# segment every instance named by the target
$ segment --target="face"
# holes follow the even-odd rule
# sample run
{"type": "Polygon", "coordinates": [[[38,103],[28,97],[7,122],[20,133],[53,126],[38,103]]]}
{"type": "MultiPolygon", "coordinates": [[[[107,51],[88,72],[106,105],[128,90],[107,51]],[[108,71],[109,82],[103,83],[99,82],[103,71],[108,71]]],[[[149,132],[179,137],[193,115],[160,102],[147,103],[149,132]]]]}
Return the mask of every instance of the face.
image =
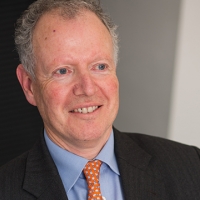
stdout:
{"type": "Polygon", "coordinates": [[[43,119],[45,128],[50,138],[59,145],[69,150],[76,149],[80,146],[99,144],[103,145],[107,140],[110,134],[112,128],[112,124],[117,114],[119,101],[118,98],[118,80],[116,76],[116,67],[114,61],[112,40],[108,31],[101,21],[91,11],[85,11],[73,19],[63,19],[54,12],[43,15],[36,25],[33,35],[33,44],[34,54],[36,58],[35,80],[24,74],[22,66],[18,66],[18,79],[25,79],[20,81],[29,102],[38,107],[40,113],[43,119]]]}

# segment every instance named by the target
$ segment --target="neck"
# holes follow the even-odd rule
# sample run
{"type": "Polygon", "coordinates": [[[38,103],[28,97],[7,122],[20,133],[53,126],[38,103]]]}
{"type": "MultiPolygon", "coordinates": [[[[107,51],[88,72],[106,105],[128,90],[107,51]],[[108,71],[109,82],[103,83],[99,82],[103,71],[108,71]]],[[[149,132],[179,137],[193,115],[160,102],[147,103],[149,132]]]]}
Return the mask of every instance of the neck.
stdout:
{"type": "Polygon", "coordinates": [[[99,153],[104,146],[108,139],[110,135],[109,135],[106,137],[99,138],[94,140],[83,141],[79,141],[67,142],[61,139],[55,137],[54,135],[46,133],[51,140],[53,142],[60,147],[72,153],[87,159],[90,160],[94,159],[99,153]]]}

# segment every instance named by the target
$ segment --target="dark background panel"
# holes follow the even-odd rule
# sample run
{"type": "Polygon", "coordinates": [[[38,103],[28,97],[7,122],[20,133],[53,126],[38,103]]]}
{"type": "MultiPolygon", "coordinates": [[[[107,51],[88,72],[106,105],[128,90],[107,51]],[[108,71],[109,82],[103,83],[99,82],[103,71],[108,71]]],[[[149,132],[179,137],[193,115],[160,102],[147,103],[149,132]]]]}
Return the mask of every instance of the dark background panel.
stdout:
{"type": "Polygon", "coordinates": [[[0,165],[4,164],[13,158],[19,155],[30,148],[33,144],[38,136],[42,128],[42,123],[36,107],[29,105],[17,80],[15,71],[19,61],[17,53],[15,50],[14,41],[14,31],[16,19],[21,15],[22,11],[26,9],[33,0],[16,0],[12,3],[10,3],[14,1],[3,1],[1,0],[0,5],[0,72],[0,165]]]}

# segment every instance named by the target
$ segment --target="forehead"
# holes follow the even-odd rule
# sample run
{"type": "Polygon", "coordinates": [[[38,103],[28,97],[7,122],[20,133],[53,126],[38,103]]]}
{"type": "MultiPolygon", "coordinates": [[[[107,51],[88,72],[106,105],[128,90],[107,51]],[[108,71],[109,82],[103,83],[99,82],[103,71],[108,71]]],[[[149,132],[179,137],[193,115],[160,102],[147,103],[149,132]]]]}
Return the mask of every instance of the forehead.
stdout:
{"type": "Polygon", "coordinates": [[[111,36],[107,28],[103,23],[97,16],[96,14],[88,10],[84,9],[81,10],[76,12],[75,14],[68,17],[67,14],[62,14],[65,13],[57,9],[56,9],[49,12],[43,14],[38,21],[33,31],[33,39],[38,36],[42,36],[41,32],[42,33],[44,34],[44,32],[47,34],[51,33],[53,30],[54,34],[56,31],[53,27],[66,28],[66,33],[69,33],[77,30],[75,29],[85,29],[84,33],[85,32],[86,32],[88,28],[93,29],[94,33],[98,28],[98,32],[101,34],[109,34],[111,38],[111,36]]]}
{"type": "Polygon", "coordinates": [[[78,56],[81,53],[96,53],[106,51],[111,53],[113,52],[113,48],[111,36],[105,25],[101,21],[93,12],[89,11],[85,11],[81,12],[73,18],[69,19],[64,18],[57,13],[58,12],[53,11],[45,14],[40,18],[34,30],[33,35],[33,45],[34,53],[45,55],[45,54],[50,53],[55,56],[59,51],[59,56],[62,56],[62,53],[70,52],[77,53],[78,56]]]}

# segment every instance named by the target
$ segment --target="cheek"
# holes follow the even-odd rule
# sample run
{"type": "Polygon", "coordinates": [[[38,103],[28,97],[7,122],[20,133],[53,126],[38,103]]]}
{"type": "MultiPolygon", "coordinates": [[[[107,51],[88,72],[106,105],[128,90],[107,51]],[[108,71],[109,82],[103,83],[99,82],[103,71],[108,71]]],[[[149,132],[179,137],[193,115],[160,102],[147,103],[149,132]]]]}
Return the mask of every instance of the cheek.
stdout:
{"type": "Polygon", "coordinates": [[[62,91],[60,91],[60,90],[56,88],[57,89],[53,89],[49,90],[47,96],[52,99],[56,99],[60,97],[62,93],[62,91]]]}
{"type": "MultiPolygon", "coordinates": [[[[52,104],[56,104],[54,105],[56,106],[63,101],[65,95],[65,91],[58,87],[48,87],[50,88],[45,90],[47,91],[44,91],[46,100],[52,104]]],[[[55,106],[53,105],[51,105],[53,106],[55,106]]]]}
{"type": "Polygon", "coordinates": [[[68,87],[65,85],[56,84],[52,84],[51,86],[49,85],[47,89],[46,87],[44,93],[46,94],[45,97],[47,100],[47,101],[51,102],[52,106],[57,106],[62,104],[66,104],[65,105],[69,103],[70,102],[66,102],[68,101],[72,98],[69,97],[71,97],[70,92],[70,87],[68,87]]]}
{"type": "Polygon", "coordinates": [[[102,93],[109,103],[109,105],[114,107],[118,106],[119,102],[119,83],[117,78],[115,77],[110,77],[108,78],[102,82],[102,85],[101,89],[102,93]]]}
{"type": "Polygon", "coordinates": [[[35,91],[35,97],[37,102],[37,106],[39,107],[43,106],[45,107],[49,106],[49,105],[54,103],[54,101],[59,99],[61,97],[59,97],[61,93],[59,89],[52,84],[47,84],[49,85],[38,85],[35,89],[36,93],[35,91]]]}
{"type": "Polygon", "coordinates": [[[118,97],[119,95],[119,83],[117,78],[115,77],[116,78],[109,79],[106,85],[104,86],[108,88],[107,91],[108,95],[111,96],[112,99],[112,95],[114,97],[118,97]]]}

